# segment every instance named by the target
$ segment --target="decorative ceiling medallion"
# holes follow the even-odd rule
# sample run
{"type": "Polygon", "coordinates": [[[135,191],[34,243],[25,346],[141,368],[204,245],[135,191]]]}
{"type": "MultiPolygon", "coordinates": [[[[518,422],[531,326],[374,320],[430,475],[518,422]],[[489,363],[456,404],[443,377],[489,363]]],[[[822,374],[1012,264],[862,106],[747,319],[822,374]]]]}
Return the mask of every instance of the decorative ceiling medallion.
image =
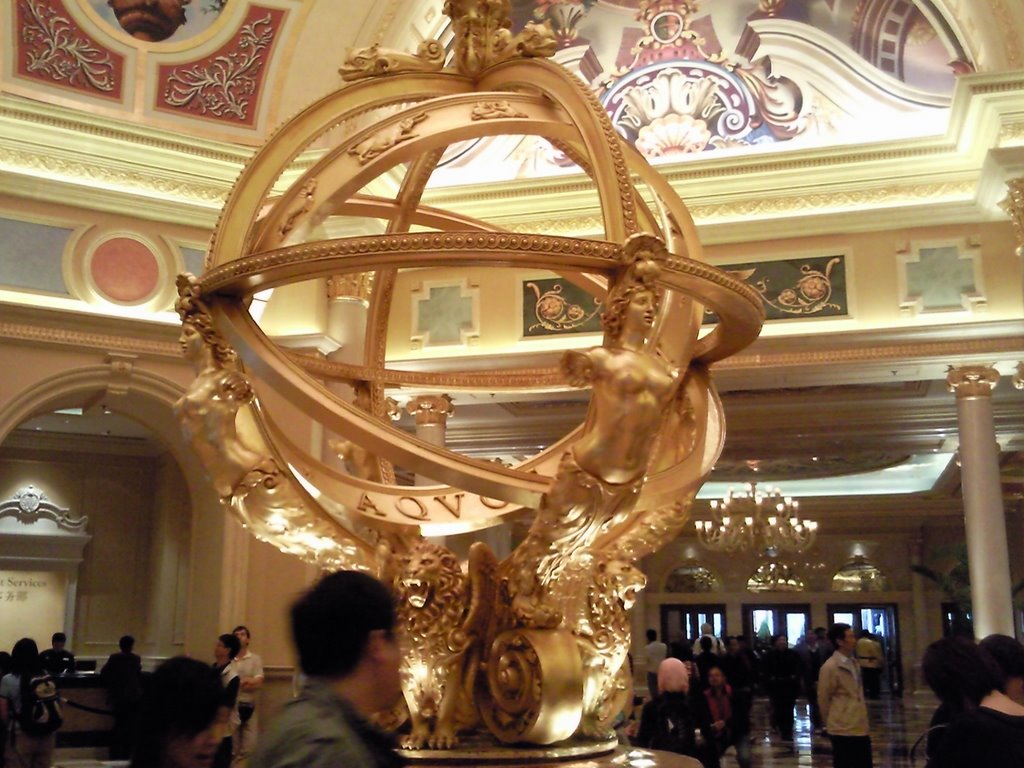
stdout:
{"type": "Polygon", "coordinates": [[[143,302],[156,290],[160,272],[158,260],[146,245],[132,238],[118,237],[103,242],[93,252],[89,267],[91,277],[95,286],[111,300],[118,303],[133,304],[143,302]]]}
{"type": "Polygon", "coordinates": [[[28,78],[59,87],[119,101],[122,97],[124,57],[106,47],[83,29],[68,12],[62,0],[18,0],[16,5],[17,43],[17,72],[20,77],[28,78]]]}
{"type": "Polygon", "coordinates": [[[157,76],[156,109],[240,126],[255,127],[267,67],[286,14],[283,9],[263,7],[254,5],[232,40],[210,55],[190,63],[160,65],[157,76]]]}
{"type": "Polygon", "coordinates": [[[102,230],[95,226],[80,231],[71,237],[66,245],[62,267],[67,287],[73,296],[92,304],[132,307],[154,311],[167,310],[173,299],[173,288],[169,276],[181,268],[180,256],[163,241],[153,239],[136,232],[102,230]]]}

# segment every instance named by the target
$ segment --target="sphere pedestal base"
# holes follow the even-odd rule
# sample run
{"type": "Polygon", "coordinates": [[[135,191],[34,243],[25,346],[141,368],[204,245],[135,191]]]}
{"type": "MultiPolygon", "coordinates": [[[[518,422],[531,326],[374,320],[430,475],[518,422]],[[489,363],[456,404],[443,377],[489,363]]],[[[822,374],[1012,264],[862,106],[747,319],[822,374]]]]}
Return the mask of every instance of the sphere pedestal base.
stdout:
{"type": "Polygon", "coordinates": [[[480,737],[469,737],[453,750],[403,750],[402,754],[417,768],[452,766],[499,766],[503,768],[544,768],[549,765],[561,768],[701,768],[700,761],[673,753],[619,745],[618,741],[573,741],[549,747],[508,746],[480,737]]]}

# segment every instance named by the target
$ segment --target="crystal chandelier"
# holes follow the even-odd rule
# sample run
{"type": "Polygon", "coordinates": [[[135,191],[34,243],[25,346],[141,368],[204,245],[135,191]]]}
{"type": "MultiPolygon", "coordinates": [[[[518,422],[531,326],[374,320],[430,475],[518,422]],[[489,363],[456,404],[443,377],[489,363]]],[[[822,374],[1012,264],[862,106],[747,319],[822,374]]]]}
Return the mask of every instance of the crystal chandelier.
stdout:
{"type": "Polygon", "coordinates": [[[711,501],[711,520],[699,520],[695,522],[698,538],[702,545],[709,549],[728,552],[753,549],[774,556],[782,552],[802,552],[812,545],[816,537],[817,523],[811,520],[801,520],[798,514],[798,502],[784,495],[779,487],[759,491],[756,483],[748,483],[746,490],[735,495],[731,488],[724,499],[711,501]]]}

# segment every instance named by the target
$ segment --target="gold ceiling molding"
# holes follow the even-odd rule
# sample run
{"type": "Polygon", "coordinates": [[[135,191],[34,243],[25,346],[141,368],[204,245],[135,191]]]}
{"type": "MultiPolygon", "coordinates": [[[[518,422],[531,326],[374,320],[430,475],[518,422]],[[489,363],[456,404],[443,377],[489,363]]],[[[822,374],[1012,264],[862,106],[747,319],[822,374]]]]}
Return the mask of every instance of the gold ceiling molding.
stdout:
{"type": "Polygon", "coordinates": [[[1024,353],[1024,334],[1006,337],[924,342],[886,345],[868,345],[856,348],[834,349],[817,351],[741,353],[713,365],[713,370],[738,370],[749,368],[783,367],[881,361],[886,360],[918,360],[932,358],[946,360],[985,355],[991,355],[1015,357],[1024,353]]]}
{"type": "Polygon", "coordinates": [[[842,476],[890,468],[899,465],[912,457],[905,452],[877,452],[847,453],[841,455],[829,456],[818,455],[811,463],[804,457],[767,458],[749,459],[723,457],[716,463],[708,482],[747,482],[758,477],[769,477],[778,482],[793,480],[842,476]],[[753,476],[752,469],[759,474],[753,476]]]}
{"type": "Polygon", "coordinates": [[[107,139],[124,144],[139,145],[240,166],[252,156],[254,150],[225,142],[218,142],[191,137],[182,140],[180,131],[166,131],[134,125],[123,120],[91,115],[80,111],[42,103],[33,102],[8,95],[0,95],[0,120],[21,124],[54,128],[66,133],[65,140],[78,134],[107,139]]]}
{"type": "Polygon", "coordinates": [[[847,401],[853,396],[870,397],[871,401],[928,397],[928,381],[899,381],[897,382],[879,382],[864,384],[835,384],[798,387],[782,387],[770,389],[731,389],[726,393],[730,403],[737,402],[754,401],[764,406],[766,400],[783,400],[795,396],[803,397],[814,396],[817,401],[832,400],[842,402],[847,401]]]}
{"type": "MultiPolygon", "coordinates": [[[[795,151],[786,159],[760,160],[746,156],[740,162],[734,157],[724,160],[694,160],[657,166],[658,172],[680,192],[685,191],[684,186],[697,180],[718,179],[725,177],[751,176],[771,173],[800,175],[811,169],[832,170],[838,165],[849,166],[863,164],[891,163],[899,161],[918,162],[948,156],[956,151],[954,144],[941,137],[934,145],[922,146],[915,140],[886,150],[865,149],[844,151],[833,147],[795,151]]],[[[535,197],[538,193],[562,196],[593,191],[588,177],[576,175],[569,178],[535,179],[425,190],[424,201],[434,206],[443,207],[466,201],[484,201],[506,202],[510,199],[535,197]]],[[[877,170],[870,179],[877,181],[877,170]]],[[[1017,86],[1024,90],[1024,81],[1017,86]]]]}
{"type": "Polygon", "coordinates": [[[997,142],[997,146],[1001,148],[1016,146],[1024,143],[1024,120],[1010,120],[1000,125],[999,134],[997,142]]]}
{"type": "MultiPolygon", "coordinates": [[[[155,169],[134,171],[94,163],[85,158],[61,157],[55,155],[52,148],[42,148],[37,152],[30,154],[22,150],[0,147],[0,166],[6,167],[7,173],[22,171],[29,175],[35,175],[39,172],[62,177],[65,182],[84,182],[92,188],[129,188],[137,194],[148,192],[163,197],[175,198],[180,202],[191,202],[205,205],[212,204],[219,208],[223,205],[230,187],[230,182],[215,185],[198,183],[180,178],[160,177],[155,169]]],[[[63,202],[58,193],[52,196],[52,202],[63,202]]]]}
{"type": "MultiPolygon", "coordinates": [[[[930,202],[943,197],[972,205],[982,161],[989,146],[1007,142],[1011,124],[1014,137],[1023,131],[1013,96],[1024,90],[1021,73],[971,75],[959,81],[951,116],[951,136],[908,140],[858,148],[813,148],[767,157],[716,158],[659,166],[659,171],[692,206],[695,217],[704,223],[756,216],[767,217],[805,212],[817,205],[838,208],[860,205],[883,206],[890,203],[930,202]],[[809,189],[816,184],[860,186],[862,190],[807,196],[792,193],[766,200],[750,184],[759,175],[776,175],[775,190],[809,189]],[[918,172],[924,162],[937,173],[958,173],[957,180],[934,184],[890,184],[918,172]],[[735,200],[711,204],[728,196],[735,200]],[[880,178],[879,166],[888,168],[880,178]]],[[[171,204],[209,211],[222,205],[226,192],[252,153],[250,149],[207,139],[180,139],[180,132],[150,127],[131,127],[108,117],[89,117],[68,107],[38,104],[10,95],[0,97],[0,161],[9,173],[34,177],[33,198],[64,204],[70,186],[140,195],[139,217],[172,221],[171,204]],[[60,147],[61,157],[55,157],[50,147],[60,147]]],[[[542,209],[566,211],[566,216],[552,216],[551,225],[559,232],[578,234],[597,231],[592,184],[586,176],[566,178],[518,180],[504,183],[426,190],[423,202],[493,215],[506,226],[517,230],[529,223],[536,226],[537,197],[548,199],[542,209]]],[[[293,161],[286,175],[298,174],[316,162],[314,151],[293,161]]],[[[74,204],[104,211],[105,195],[78,196],[74,204]]],[[[200,213],[200,226],[209,226],[200,213]]]]}
{"type": "MultiPolygon", "coordinates": [[[[124,335],[124,318],[116,321],[121,327],[121,332],[97,332],[73,330],[69,327],[58,327],[28,323],[0,322],[0,339],[86,348],[177,358],[181,357],[180,345],[175,341],[162,341],[149,338],[141,338],[124,335]]],[[[176,336],[176,330],[172,327],[168,327],[168,336],[172,337],[176,336]]],[[[75,324],[80,326],[83,319],[95,319],[85,315],[75,324]]]]}
{"type": "Polygon", "coordinates": [[[754,157],[743,163],[710,160],[707,167],[691,170],[690,163],[677,163],[667,167],[658,167],[663,176],[673,183],[720,177],[725,172],[731,175],[758,175],[772,173],[802,172],[811,169],[874,163],[889,163],[899,161],[922,161],[947,155],[954,151],[954,144],[943,137],[925,140],[931,143],[922,146],[919,140],[912,140],[902,145],[889,144],[887,149],[879,149],[868,146],[849,148],[826,147],[792,150],[801,156],[782,159],[761,159],[754,157]]]}
{"type": "Polygon", "coordinates": [[[506,223],[506,227],[509,231],[519,233],[528,233],[540,228],[552,234],[571,236],[578,234],[591,234],[602,231],[603,222],[599,215],[568,215],[564,217],[538,220],[537,218],[527,221],[520,221],[512,223],[506,223]]]}
{"type": "Polygon", "coordinates": [[[1006,73],[998,76],[988,76],[978,75],[970,76],[968,88],[970,93],[983,96],[1010,93],[1021,90],[1024,86],[1024,78],[1020,77],[1019,73],[1006,73]]]}
{"type": "Polygon", "coordinates": [[[1012,68],[1021,68],[1024,64],[1018,26],[1007,0],[990,0],[991,10],[997,21],[997,25],[1001,32],[1007,64],[1012,68]]]}
{"type": "Polygon", "coordinates": [[[821,213],[833,210],[848,211],[851,206],[874,207],[890,203],[894,203],[965,199],[973,198],[978,184],[973,180],[962,180],[950,182],[905,184],[828,193],[746,199],[713,205],[691,202],[690,209],[698,225],[725,219],[746,218],[753,214],[792,214],[810,211],[821,213]]]}
{"type": "MultiPolygon", "coordinates": [[[[933,201],[973,201],[977,187],[975,180],[966,179],[961,181],[896,185],[888,184],[882,187],[826,193],[769,197],[747,198],[714,204],[702,204],[698,198],[687,196],[690,211],[697,226],[747,219],[753,215],[785,216],[803,214],[812,211],[818,214],[826,214],[830,212],[849,213],[852,206],[877,208],[890,204],[917,203],[933,201]]],[[[561,234],[590,233],[600,231],[602,220],[596,216],[567,211],[566,215],[540,220],[535,218],[525,221],[505,222],[499,217],[493,217],[511,232],[526,232],[535,230],[539,226],[549,232],[561,234]]]]}

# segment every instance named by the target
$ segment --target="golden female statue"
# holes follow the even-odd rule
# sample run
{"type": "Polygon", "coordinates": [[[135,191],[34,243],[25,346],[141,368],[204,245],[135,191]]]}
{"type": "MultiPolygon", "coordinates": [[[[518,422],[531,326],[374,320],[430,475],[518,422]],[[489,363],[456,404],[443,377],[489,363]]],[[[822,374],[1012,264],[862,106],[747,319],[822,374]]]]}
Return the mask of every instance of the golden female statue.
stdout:
{"type": "Polygon", "coordinates": [[[254,469],[261,469],[269,473],[274,471],[273,463],[264,455],[247,447],[237,433],[237,418],[240,408],[252,402],[254,395],[250,382],[237,367],[236,355],[217,331],[205,303],[199,297],[198,281],[191,274],[178,277],[179,298],[175,307],[182,319],[182,331],[179,339],[184,355],[192,363],[197,375],[185,394],[176,402],[174,408],[190,445],[199,457],[210,476],[216,491],[222,499],[229,499],[243,479],[254,469]]]}
{"type": "Polygon", "coordinates": [[[256,401],[252,384],[239,365],[237,355],[215,326],[207,304],[201,298],[198,280],[191,274],[181,274],[177,281],[179,296],[175,306],[182,320],[180,342],[184,356],[193,364],[197,375],[184,395],[173,406],[189,444],[200,459],[219,497],[258,538],[271,541],[282,550],[324,567],[345,567],[376,572],[381,567],[374,548],[335,521],[313,516],[304,498],[274,459],[259,430],[250,406],[256,401]]]}
{"type": "Polygon", "coordinates": [[[661,271],[653,251],[639,248],[655,238],[640,236],[631,240],[634,260],[625,276],[611,292],[602,320],[605,333],[605,345],[585,351],[567,351],[561,360],[562,368],[572,386],[592,386],[592,402],[582,437],[571,449],[579,468],[611,487],[631,484],[642,476],[647,467],[653,443],[679,380],[678,372],[646,347],[660,304],[660,295],[654,283],[661,271]]]}
{"type": "Polygon", "coordinates": [[[661,304],[661,292],[656,284],[665,254],[664,244],[652,235],[635,235],[626,244],[624,273],[610,291],[602,321],[605,331],[604,345],[584,351],[567,351],[560,363],[571,385],[592,387],[592,399],[582,437],[563,457],[556,476],[543,499],[527,538],[507,562],[508,588],[514,615],[505,623],[550,628],[561,624],[567,597],[551,587],[557,575],[562,572],[572,554],[590,546],[601,531],[629,514],[635,505],[659,430],[679,384],[679,372],[650,347],[650,339],[661,304]]]}

